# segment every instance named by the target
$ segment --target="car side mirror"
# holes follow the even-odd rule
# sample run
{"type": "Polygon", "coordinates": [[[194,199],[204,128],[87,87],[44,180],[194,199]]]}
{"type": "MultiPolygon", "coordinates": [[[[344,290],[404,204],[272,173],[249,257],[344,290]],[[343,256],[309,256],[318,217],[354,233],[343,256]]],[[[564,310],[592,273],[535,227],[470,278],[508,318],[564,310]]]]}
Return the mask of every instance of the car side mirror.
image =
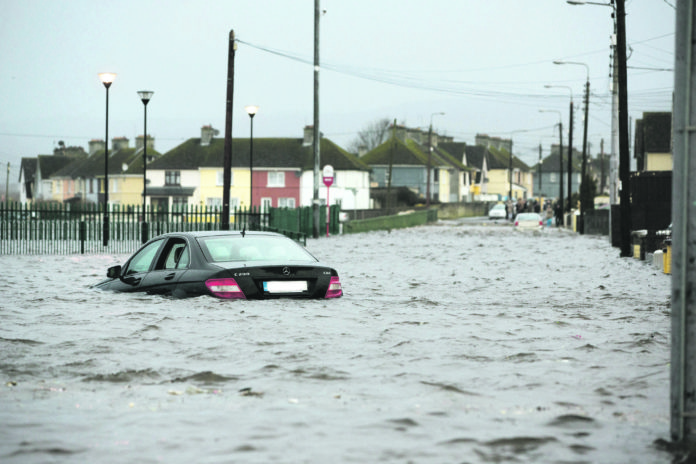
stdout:
{"type": "Polygon", "coordinates": [[[115,266],[109,267],[107,271],[107,277],[112,278],[116,278],[120,276],[122,268],[119,264],[115,266]]]}

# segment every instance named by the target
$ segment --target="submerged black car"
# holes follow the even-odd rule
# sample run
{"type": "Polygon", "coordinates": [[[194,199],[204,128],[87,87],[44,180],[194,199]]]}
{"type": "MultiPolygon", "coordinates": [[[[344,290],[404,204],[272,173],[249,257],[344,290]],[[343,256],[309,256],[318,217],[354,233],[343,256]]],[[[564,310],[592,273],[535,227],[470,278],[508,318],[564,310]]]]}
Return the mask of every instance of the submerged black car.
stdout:
{"type": "Polygon", "coordinates": [[[299,298],[333,298],[342,296],[342,287],[336,270],[321,263],[300,244],[280,234],[269,232],[210,231],[206,232],[188,232],[164,234],[154,238],[144,245],[121,266],[110,267],[107,272],[108,279],[96,284],[96,288],[121,292],[143,292],[173,296],[179,298],[207,295],[228,299],[253,299],[282,297],[299,298]]]}

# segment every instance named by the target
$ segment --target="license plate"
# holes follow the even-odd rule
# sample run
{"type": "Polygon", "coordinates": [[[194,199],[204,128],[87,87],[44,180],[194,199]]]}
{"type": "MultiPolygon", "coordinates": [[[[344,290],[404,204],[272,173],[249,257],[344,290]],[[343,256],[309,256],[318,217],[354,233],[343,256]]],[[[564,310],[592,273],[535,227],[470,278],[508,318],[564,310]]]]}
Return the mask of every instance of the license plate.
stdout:
{"type": "Polygon", "coordinates": [[[263,284],[264,291],[270,293],[299,293],[307,291],[307,281],[265,281],[263,284]]]}

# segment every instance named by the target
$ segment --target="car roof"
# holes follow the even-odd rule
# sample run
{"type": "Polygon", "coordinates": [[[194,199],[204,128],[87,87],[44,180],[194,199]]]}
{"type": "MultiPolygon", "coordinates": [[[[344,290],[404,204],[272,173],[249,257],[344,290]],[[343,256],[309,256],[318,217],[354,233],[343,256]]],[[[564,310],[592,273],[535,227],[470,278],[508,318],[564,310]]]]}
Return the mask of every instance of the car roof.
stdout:
{"type": "Polygon", "coordinates": [[[252,236],[265,236],[286,237],[283,235],[278,233],[267,231],[231,231],[218,230],[214,231],[195,231],[173,232],[162,234],[153,238],[160,238],[176,236],[177,237],[183,237],[196,238],[216,236],[241,236],[245,235],[252,236]]]}

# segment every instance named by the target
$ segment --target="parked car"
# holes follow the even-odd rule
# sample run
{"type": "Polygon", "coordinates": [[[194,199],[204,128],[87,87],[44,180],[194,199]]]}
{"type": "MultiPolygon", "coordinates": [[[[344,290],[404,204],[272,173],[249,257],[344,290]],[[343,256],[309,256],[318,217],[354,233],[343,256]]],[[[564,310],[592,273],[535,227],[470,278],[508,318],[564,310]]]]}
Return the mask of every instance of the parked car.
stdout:
{"type": "Polygon", "coordinates": [[[285,297],[294,298],[333,298],[343,296],[342,287],[336,270],[321,263],[301,245],[283,235],[269,232],[209,231],[201,232],[169,233],[154,238],[145,244],[122,265],[111,266],[107,271],[107,279],[94,286],[100,289],[121,292],[140,292],[168,295],[179,298],[207,295],[228,299],[255,299],[285,297]]]}
{"type": "Polygon", "coordinates": [[[488,215],[489,219],[493,220],[494,219],[505,219],[506,217],[506,208],[504,204],[498,204],[495,205],[489,210],[488,215]]]}
{"type": "Polygon", "coordinates": [[[539,230],[543,228],[543,220],[539,213],[519,213],[515,218],[514,225],[516,229],[523,230],[539,230]]]}

